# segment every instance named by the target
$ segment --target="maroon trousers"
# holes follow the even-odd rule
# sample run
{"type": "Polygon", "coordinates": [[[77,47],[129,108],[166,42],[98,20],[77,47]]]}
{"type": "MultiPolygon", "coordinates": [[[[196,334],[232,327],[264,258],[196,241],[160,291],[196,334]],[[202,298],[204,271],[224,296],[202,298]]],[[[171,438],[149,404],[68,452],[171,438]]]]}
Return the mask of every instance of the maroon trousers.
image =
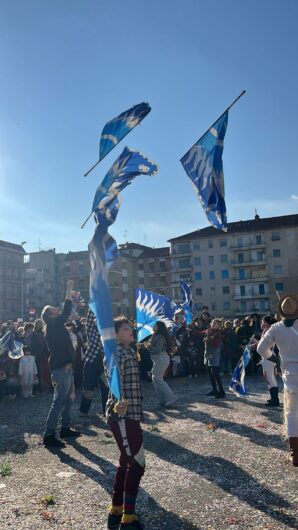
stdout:
{"type": "Polygon", "coordinates": [[[125,506],[128,503],[134,505],[138,490],[140,481],[144,473],[145,467],[145,460],[143,444],[143,433],[139,421],[127,419],[122,419],[119,421],[114,421],[110,422],[111,429],[120,451],[119,465],[117,469],[114,485],[114,489],[112,501],[113,506],[119,506],[124,505],[129,511],[134,506],[125,506]]]}

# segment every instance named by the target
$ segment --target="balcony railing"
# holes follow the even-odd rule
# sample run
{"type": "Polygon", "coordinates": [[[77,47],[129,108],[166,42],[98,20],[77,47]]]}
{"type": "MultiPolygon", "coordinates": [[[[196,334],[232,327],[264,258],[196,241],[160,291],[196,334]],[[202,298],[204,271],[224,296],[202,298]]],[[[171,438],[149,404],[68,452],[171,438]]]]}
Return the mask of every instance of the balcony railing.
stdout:
{"type": "Polygon", "coordinates": [[[254,282],[263,282],[268,280],[268,278],[266,274],[264,273],[263,275],[258,277],[259,276],[245,275],[245,276],[241,278],[236,276],[237,277],[232,278],[232,281],[237,282],[245,282],[249,281],[254,282]]]}
{"type": "Polygon", "coordinates": [[[230,248],[234,250],[252,248],[261,248],[266,246],[266,244],[264,240],[262,240],[259,242],[256,240],[248,240],[250,241],[245,241],[241,243],[236,243],[231,245],[230,248]]]}
{"type": "Polygon", "coordinates": [[[235,266],[245,266],[265,264],[266,262],[266,257],[263,257],[259,259],[257,258],[248,258],[242,260],[244,261],[233,259],[231,260],[231,264],[235,266]]]}

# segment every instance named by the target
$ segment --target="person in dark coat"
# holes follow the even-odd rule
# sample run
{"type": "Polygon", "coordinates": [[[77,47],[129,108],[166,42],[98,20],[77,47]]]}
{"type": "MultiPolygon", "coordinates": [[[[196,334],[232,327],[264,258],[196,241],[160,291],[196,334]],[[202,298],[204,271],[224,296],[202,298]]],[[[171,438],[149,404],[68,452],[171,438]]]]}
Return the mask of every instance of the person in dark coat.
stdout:
{"type": "Polygon", "coordinates": [[[42,312],[42,319],[46,326],[45,340],[50,353],[49,358],[49,363],[54,393],[52,404],[46,422],[46,429],[44,434],[43,443],[46,447],[57,447],[62,448],[66,446],[62,441],[56,438],[56,429],[61,416],[61,425],[60,438],[78,437],[80,433],[70,428],[70,410],[75,397],[73,370],[75,359],[75,354],[70,335],[65,325],[71,313],[72,307],[72,293],[73,281],[68,279],[66,298],[62,313],[60,313],[59,308],[49,306],[45,306],[42,312]]]}

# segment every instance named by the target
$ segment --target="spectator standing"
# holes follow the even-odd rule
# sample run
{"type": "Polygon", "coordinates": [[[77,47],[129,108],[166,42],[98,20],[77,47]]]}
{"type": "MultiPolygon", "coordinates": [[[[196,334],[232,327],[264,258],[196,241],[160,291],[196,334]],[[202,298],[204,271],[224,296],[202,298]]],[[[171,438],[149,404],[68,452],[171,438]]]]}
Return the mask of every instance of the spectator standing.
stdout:
{"type": "Polygon", "coordinates": [[[154,332],[151,342],[150,350],[151,358],[153,363],[152,376],[153,385],[159,401],[162,406],[171,406],[177,399],[177,398],[172,391],[164,379],[164,375],[170,364],[170,354],[173,349],[172,340],[164,323],[160,321],[157,321],[153,328],[154,332]]]}
{"type": "Polygon", "coordinates": [[[78,437],[80,433],[70,428],[70,410],[75,397],[74,381],[73,374],[73,367],[75,360],[75,354],[72,342],[68,331],[65,324],[71,313],[72,305],[72,293],[73,281],[68,279],[66,298],[62,313],[60,313],[59,308],[49,306],[45,306],[42,312],[42,318],[46,326],[45,340],[50,353],[49,360],[52,382],[54,389],[54,394],[52,404],[46,422],[46,429],[44,435],[43,442],[46,447],[54,447],[62,448],[66,445],[56,438],[56,429],[61,416],[62,427],[60,433],[61,438],[78,437]]]}

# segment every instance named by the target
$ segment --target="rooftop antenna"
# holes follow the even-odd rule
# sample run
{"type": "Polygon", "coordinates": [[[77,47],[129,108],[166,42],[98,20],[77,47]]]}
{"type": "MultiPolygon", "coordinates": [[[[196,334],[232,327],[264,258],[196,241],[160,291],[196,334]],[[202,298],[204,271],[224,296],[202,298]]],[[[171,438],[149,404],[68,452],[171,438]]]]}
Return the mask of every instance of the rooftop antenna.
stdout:
{"type": "Polygon", "coordinates": [[[38,251],[41,251],[41,241],[39,237],[38,242],[38,251]]]}
{"type": "Polygon", "coordinates": [[[126,243],[127,241],[127,230],[124,230],[124,237],[126,243]]]}

